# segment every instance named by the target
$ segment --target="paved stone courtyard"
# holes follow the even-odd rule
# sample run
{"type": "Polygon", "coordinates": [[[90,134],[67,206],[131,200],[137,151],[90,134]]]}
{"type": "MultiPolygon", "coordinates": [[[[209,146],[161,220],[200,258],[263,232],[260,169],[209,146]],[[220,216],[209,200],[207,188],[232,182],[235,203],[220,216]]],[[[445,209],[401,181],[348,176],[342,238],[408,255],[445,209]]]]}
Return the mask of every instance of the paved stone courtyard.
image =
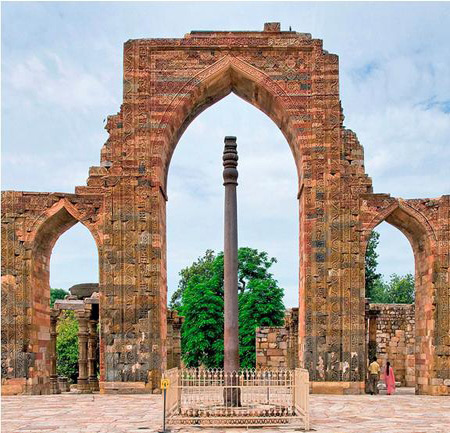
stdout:
{"type": "MultiPolygon", "coordinates": [[[[85,395],[71,394],[40,396],[18,396],[2,398],[2,433],[24,432],[91,433],[133,433],[156,432],[161,429],[162,396],[158,395],[85,395]]],[[[414,396],[410,389],[400,389],[398,394],[391,396],[382,395],[376,396],[365,395],[353,396],[310,395],[311,425],[313,431],[331,433],[351,432],[380,433],[390,432],[401,433],[448,433],[450,429],[450,397],[414,396]]],[[[234,433],[248,431],[234,428],[201,429],[197,427],[171,428],[173,432],[218,432],[234,433]]],[[[262,433],[299,431],[291,428],[252,428],[253,431],[262,433]]]]}

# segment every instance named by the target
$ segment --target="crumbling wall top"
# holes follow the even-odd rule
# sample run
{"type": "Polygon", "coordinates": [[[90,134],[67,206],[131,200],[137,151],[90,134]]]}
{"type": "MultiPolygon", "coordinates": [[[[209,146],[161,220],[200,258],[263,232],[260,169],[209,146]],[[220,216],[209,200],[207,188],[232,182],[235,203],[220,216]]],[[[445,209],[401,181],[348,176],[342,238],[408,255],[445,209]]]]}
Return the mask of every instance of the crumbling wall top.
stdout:
{"type": "Polygon", "coordinates": [[[312,39],[311,33],[302,33],[290,30],[282,32],[280,23],[265,23],[263,31],[228,31],[194,30],[189,33],[185,34],[183,38],[153,38],[131,39],[125,42],[125,46],[132,44],[137,44],[155,47],[197,47],[206,46],[210,47],[227,45],[225,46],[247,47],[251,46],[263,48],[265,47],[274,48],[284,46],[309,46],[322,47],[322,39],[312,39]]]}

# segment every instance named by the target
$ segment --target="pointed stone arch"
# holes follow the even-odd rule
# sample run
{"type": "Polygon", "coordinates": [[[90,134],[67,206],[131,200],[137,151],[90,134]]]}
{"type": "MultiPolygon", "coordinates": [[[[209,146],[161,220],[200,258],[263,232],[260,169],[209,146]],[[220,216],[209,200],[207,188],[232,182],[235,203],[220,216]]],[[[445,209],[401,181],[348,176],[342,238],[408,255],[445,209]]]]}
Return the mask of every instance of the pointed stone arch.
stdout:
{"type": "Polygon", "coordinates": [[[405,200],[401,199],[392,199],[391,204],[379,210],[376,205],[372,207],[372,216],[365,227],[362,244],[365,251],[371,232],[381,223],[385,221],[399,230],[405,235],[409,242],[413,251],[415,266],[415,364],[416,392],[420,394],[429,394],[433,384],[431,380],[434,374],[435,367],[435,348],[436,310],[435,306],[438,298],[433,275],[436,263],[437,236],[432,226],[424,214],[405,200]]]}
{"type": "MultiPolygon", "coordinates": [[[[292,152],[298,175],[298,191],[301,191],[302,173],[305,163],[302,159],[304,149],[310,154],[313,142],[311,135],[301,133],[306,122],[309,127],[312,117],[321,111],[322,107],[313,113],[310,102],[310,95],[291,95],[266,71],[255,66],[250,59],[235,53],[227,53],[212,64],[198,71],[184,71],[185,75],[192,74],[184,84],[178,86],[170,100],[166,104],[154,127],[149,132],[148,123],[139,128],[140,137],[147,136],[150,143],[150,148],[155,150],[153,173],[154,185],[158,187],[158,195],[159,235],[162,242],[161,281],[161,303],[157,314],[162,316],[155,319],[165,325],[166,295],[167,286],[166,271],[166,210],[168,173],[171,159],[181,136],[195,118],[202,112],[232,92],[265,114],[276,124],[283,134],[292,152]]],[[[328,113],[340,113],[339,101],[332,94],[328,107],[328,113]]],[[[305,294],[309,280],[299,279],[299,290],[305,294]]],[[[305,336],[306,316],[302,315],[300,336],[305,336]]],[[[306,312],[306,296],[300,296],[301,311],[306,312]]],[[[326,55],[324,59],[334,67],[335,57],[326,55]]],[[[314,131],[325,140],[325,135],[319,127],[314,131]]],[[[303,246],[302,241],[299,237],[299,263],[303,246]]],[[[299,204],[303,202],[305,197],[298,193],[299,204]]],[[[333,158],[337,158],[338,151],[335,147],[333,158]]],[[[129,110],[124,110],[124,120],[129,110]]],[[[327,132],[329,138],[334,133],[327,132]]],[[[333,121],[340,118],[336,115],[333,121]]],[[[160,99],[166,101],[165,96],[160,99]]],[[[306,162],[308,169],[310,164],[306,162]]],[[[304,271],[299,269],[299,273],[304,271]]]]}
{"type": "MultiPolygon", "coordinates": [[[[228,54],[195,75],[178,91],[166,109],[159,123],[158,129],[163,130],[166,143],[166,151],[163,157],[162,182],[165,192],[167,188],[167,177],[171,158],[181,136],[195,118],[202,112],[232,92],[264,113],[278,126],[286,139],[293,154],[298,174],[300,169],[300,146],[292,124],[291,112],[295,106],[287,92],[264,72],[237,56],[233,56],[228,54]]],[[[306,112],[297,106],[295,112],[306,112]]]]}
{"type": "Polygon", "coordinates": [[[418,210],[413,207],[406,201],[402,199],[395,199],[389,205],[380,211],[379,210],[365,226],[363,234],[363,239],[366,244],[371,233],[379,224],[385,221],[402,231],[411,243],[414,238],[414,234],[420,233],[424,235],[431,241],[436,241],[437,239],[435,231],[426,217],[418,210]],[[408,229],[408,221],[410,226],[408,229]]]}
{"type": "MultiPolygon", "coordinates": [[[[32,222],[24,239],[31,253],[28,294],[30,308],[27,315],[29,319],[29,326],[27,330],[28,352],[33,358],[33,368],[39,373],[38,377],[30,377],[30,381],[41,381],[44,386],[39,392],[47,393],[48,381],[50,374],[50,303],[50,257],[55,244],[62,234],[79,222],[83,224],[91,234],[95,241],[99,258],[100,256],[99,249],[101,245],[101,238],[93,225],[87,222],[85,214],[77,209],[67,198],[63,197],[55,204],[43,212],[32,222]]],[[[32,383],[36,388],[37,384],[32,383]]]]}
{"type": "Polygon", "coordinates": [[[33,249],[38,248],[48,248],[52,249],[58,238],[66,231],[79,222],[83,224],[89,231],[95,240],[97,248],[101,247],[102,240],[97,228],[93,224],[88,221],[90,216],[88,213],[81,211],[65,197],[64,197],[48,209],[41,213],[30,225],[24,237],[24,242],[29,242],[33,244],[33,249]]]}

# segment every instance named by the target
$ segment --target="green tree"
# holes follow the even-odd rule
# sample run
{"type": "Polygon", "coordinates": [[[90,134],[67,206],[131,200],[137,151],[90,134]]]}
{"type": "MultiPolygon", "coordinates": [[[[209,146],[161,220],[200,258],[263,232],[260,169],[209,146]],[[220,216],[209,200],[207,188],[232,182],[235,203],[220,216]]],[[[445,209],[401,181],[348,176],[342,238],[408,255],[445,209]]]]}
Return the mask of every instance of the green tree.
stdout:
{"type": "Polygon", "coordinates": [[[282,326],[284,319],[285,308],[283,302],[283,290],[278,287],[277,281],[271,279],[251,279],[248,284],[248,290],[244,291],[239,294],[239,338],[241,367],[246,368],[254,368],[256,363],[255,338],[255,332],[257,327],[266,326],[282,326]]]}
{"type": "Polygon", "coordinates": [[[182,302],[183,293],[187,286],[190,281],[196,276],[203,276],[208,275],[211,271],[211,265],[215,258],[214,251],[208,249],[203,257],[198,258],[198,260],[188,267],[181,270],[179,274],[180,275],[180,279],[178,287],[172,295],[169,305],[169,308],[175,310],[180,310],[182,302]]]}
{"type": "Polygon", "coordinates": [[[182,336],[181,343],[183,359],[187,367],[195,367],[203,365],[209,368],[221,366],[223,362],[223,328],[224,324],[223,311],[224,306],[223,295],[223,260],[212,258],[213,252],[209,250],[206,253],[208,259],[201,259],[193,264],[192,269],[186,268],[179,273],[184,278],[181,302],[179,306],[180,312],[185,318],[181,331],[182,336]]]}
{"type": "Polygon", "coordinates": [[[73,311],[65,311],[59,319],[57,327],[57,371],[58,375],[66,376],[72,383],[76,382],[78,374],[78,323],[73,311]]]}
{"type": "Polygon", "coordinates": [[[390,281],[386,282],[382,280],[378,281],[374,288],[373,293],[372,302],[377,303],[392,303],[409,304],[414,303],[415,297],[415,281],[413,275],[409,273],[403,276],[394,273],[390,277],[390,281]]]}
{"type": "Polygon", "coordinates": [[[384,281],[382,274],[377,272],[378,262],[378,253],[375,251],[379,243],[379,232],[372,231],[366,251],[365,262],[365,274],[366,296],[373,303],[414,303],[415,287],[414,278],[412,274],[408,274],[404,276],[400,276],[397,274],[391,274],[389,282],[384,281]]]}
{"type": "MultiPolygon", "coordinates": [[[[180,272],[180,283],[177,291],[172,297],[171,306],[176,306],[185,318],[182,328],[182,348],[183,360],[187,366],[221,367],[223,363],[223,328],[224,324],[223,311],[223,279],[224,257],[222,251],[216,256],[212,250],[207,250],[204,256],[180,272]]],[[[255,331],[258,326],[282,326],[284,316],[283,289],[279,288],[268,269],[276,262],[276,258],[269,258],[268,254],[251,248],[239,248],[238,257],[240,347],[241,367],[250,367],[255,365],[255,331]]]]}
{"type": "Polygon", "coordinates": [[[261,280],[270,279],[273,275],[267,270],[278,261],[274,258],[269,258],[267,252],[259,252],[258,250],[247,247],[238,248],[238,284],[240,293],[244,292],[248,283],[253,280],[261,280]]]}
{"type": "Polygon", "coordinates": [[[390,303],[390,301],[388,293],[388,284],[381,279],[378,279],[372,289],[372,291],[370,301],[372,303],[381,303],[383,304],[390,303]]]}
{"type": "Polygon", "coordinates": [[[394,273],[390,276],[390,280],[387,286],[388,299],[390,303],[394,303],[409,304],[414,303],[415,299],[415,281],[413,275],[410,273],[404,276],[400,276],[394,273]]]}
{"type": "Polygon", "coordinates": [[[375,251],[379,243],[379,238],[380,236],[378,232],[372,230],[368,243],[366,251],[365,260],[365,285],[366,289],[365,296],[370,299],[374,303],[373,297],[375,296],[375,292],[379,292],[380,286],[382,283],[382,275],[377,272],[378,262],[378,253],[375,251]]]}
{"type": "Polygon", "coordinates": [[[50,291],[50,306],[52,309],[56,300],[63,299],[70,293],[66,291],[66,290],[58,288],[51,288],[50,291]]]}

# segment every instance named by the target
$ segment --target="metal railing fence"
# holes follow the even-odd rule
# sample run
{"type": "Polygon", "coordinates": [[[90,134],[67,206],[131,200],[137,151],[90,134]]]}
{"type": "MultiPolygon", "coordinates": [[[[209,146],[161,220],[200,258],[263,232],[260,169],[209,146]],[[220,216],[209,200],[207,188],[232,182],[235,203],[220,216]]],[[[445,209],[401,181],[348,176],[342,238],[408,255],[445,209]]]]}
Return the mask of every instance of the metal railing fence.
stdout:
{"type": "Polygon", "coordinates": [[[225,372],[221,369],[206,369],[198,368],[182,369],[174,368],[164,372],[164,378],[169,379],[170,384],[167,393],[167,422],[172,425],[181,424],[219,426],[261,426],[291,424],[300,425],[307,430],[309,429],[309,408],[308,404],[309,390],[309,375],[307,370],[298,368],[294,370],[282,369],[273,370],[251,369],[244,369],[237,372],[225,372]],[[232,389],[238,397],[236,402],[226,397],[232,389]]]}

